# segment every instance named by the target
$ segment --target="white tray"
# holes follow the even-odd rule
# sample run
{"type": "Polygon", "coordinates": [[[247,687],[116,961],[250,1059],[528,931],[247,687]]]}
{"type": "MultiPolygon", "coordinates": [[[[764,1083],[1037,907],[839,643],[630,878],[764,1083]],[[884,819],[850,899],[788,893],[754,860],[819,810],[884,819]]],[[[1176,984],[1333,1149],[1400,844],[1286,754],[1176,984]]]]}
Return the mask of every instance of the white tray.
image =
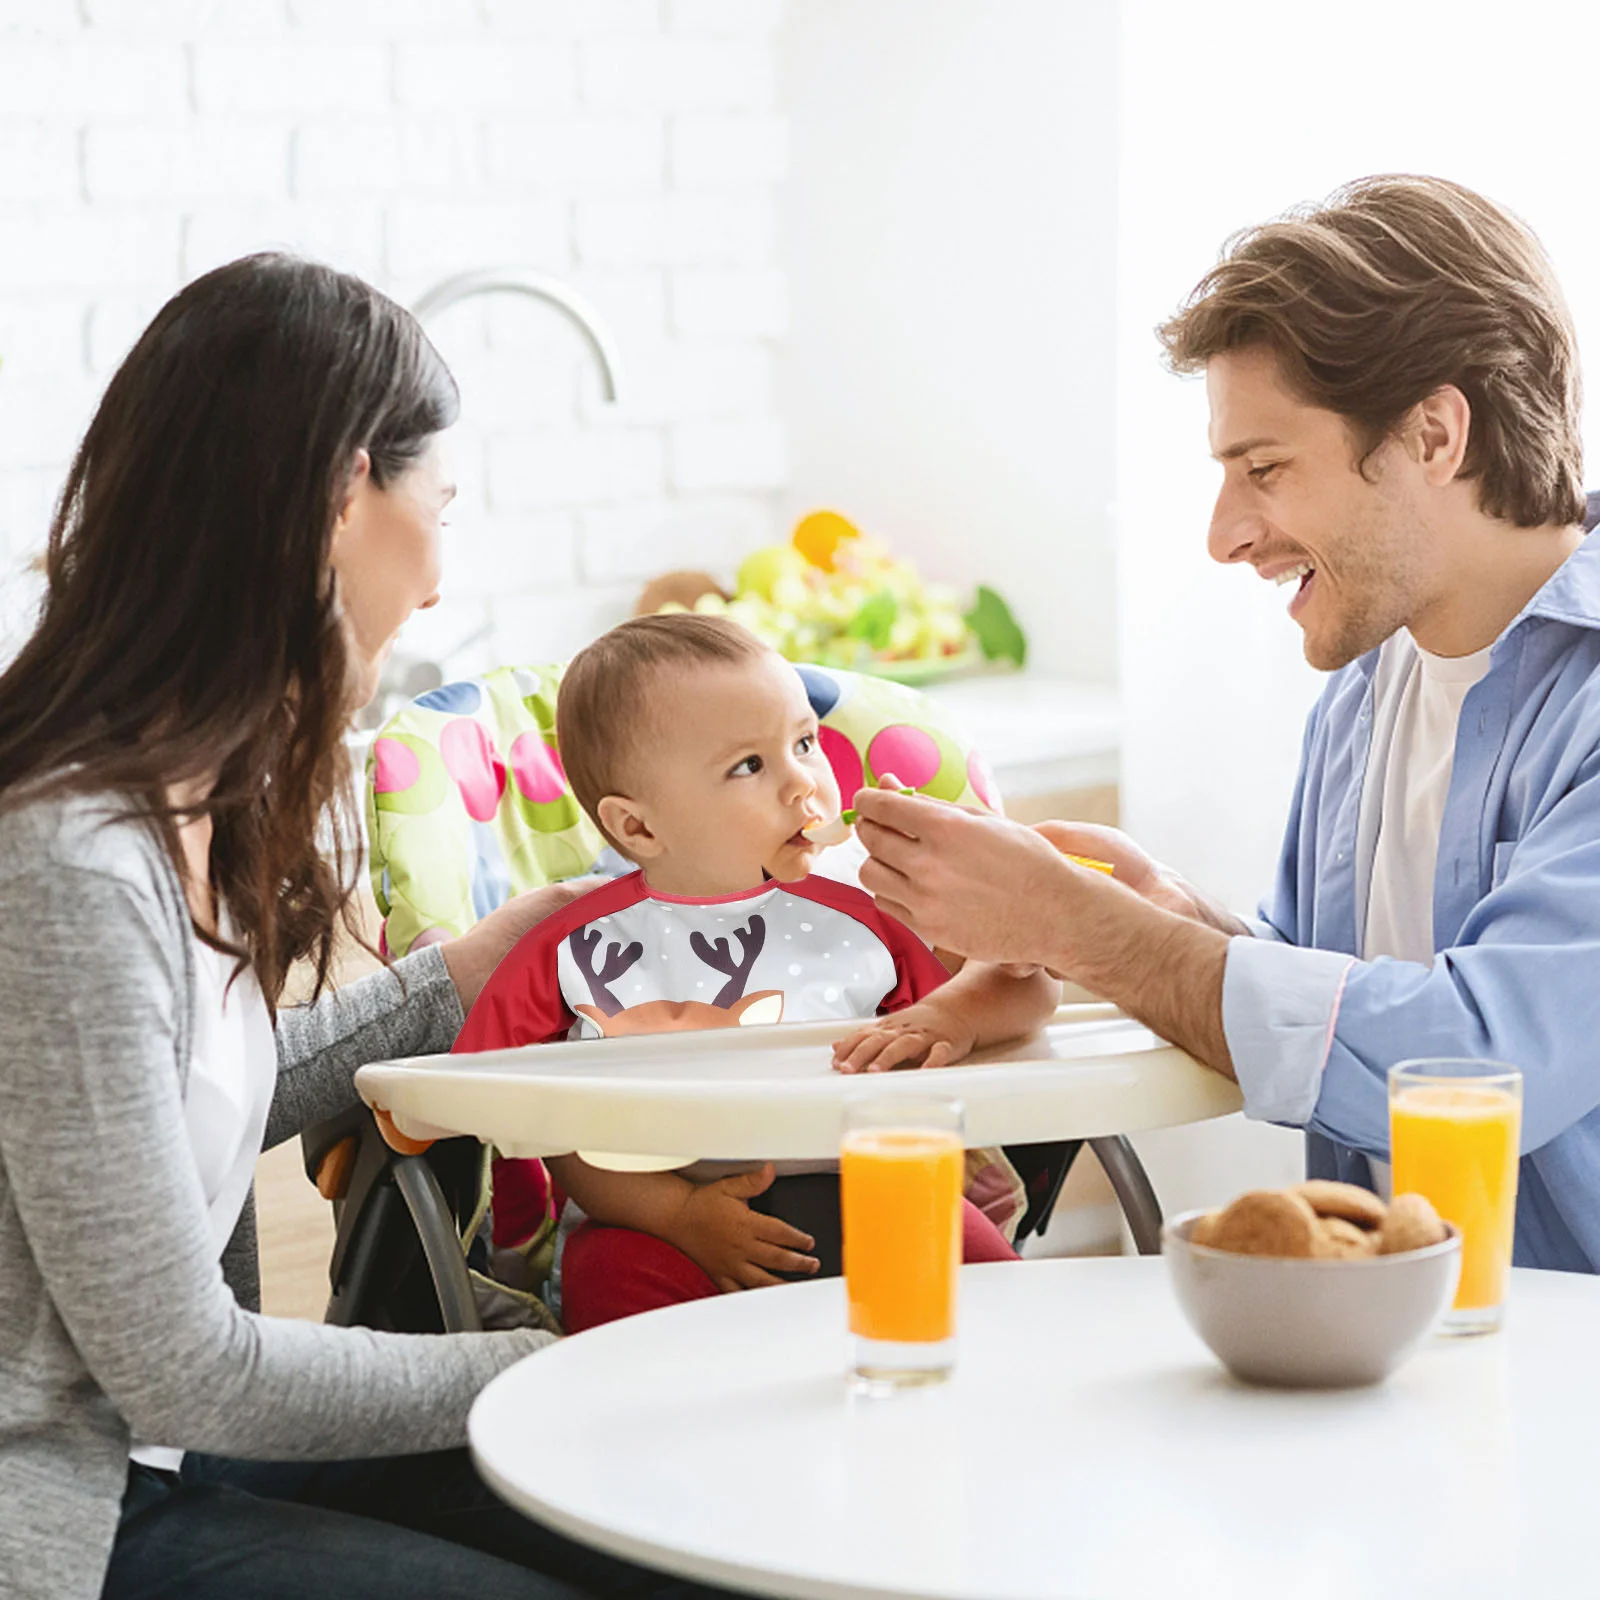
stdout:
{"type": "Polygon", "coordinates": [[[845,1076],[831,1069],[831,1043],[860,1026],[857,1022],[795,1023],[755,1028],[567,1042],[466,1056],[433,1056],[370,1064],[354,1080],[366,1103],[387,1110],[402,1133],[422,1140],[470,1133],[514,1157],[602,1151],[649,1159],[639,1165],[679,1165],[691,1159],[823,1159],[837,1155],[843,1105],[855,1095],[955,1095],[964,1103],[968,1146],[1086,1138],[1178,1125],[1226,1115],[1242,1105],[1237,1087],[1107,1004],[1063,1005],[1046,1029],[932,1074],[913,1071],[845,1076]]]}

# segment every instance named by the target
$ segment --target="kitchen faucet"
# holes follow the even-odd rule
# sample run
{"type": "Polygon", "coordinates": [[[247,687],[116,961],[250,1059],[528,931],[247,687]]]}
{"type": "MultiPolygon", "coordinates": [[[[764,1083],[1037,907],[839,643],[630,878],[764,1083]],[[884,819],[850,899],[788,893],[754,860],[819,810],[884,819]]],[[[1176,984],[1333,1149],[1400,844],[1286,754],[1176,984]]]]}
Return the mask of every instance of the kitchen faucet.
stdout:
{"type": "Polygon", "coordinates": [[[515,293],[544,301],[563,313],[577,328],[593,354],[600,369],[606,400],[614,405],[621,402],[621,365],[614,336],[587,302],[568,286],[544,275],[516,267],[476,269],[450,276],[429,289],[416,302],[411,311],[423,323],[431,316],[466,299],[490,293],[515,293]]]}

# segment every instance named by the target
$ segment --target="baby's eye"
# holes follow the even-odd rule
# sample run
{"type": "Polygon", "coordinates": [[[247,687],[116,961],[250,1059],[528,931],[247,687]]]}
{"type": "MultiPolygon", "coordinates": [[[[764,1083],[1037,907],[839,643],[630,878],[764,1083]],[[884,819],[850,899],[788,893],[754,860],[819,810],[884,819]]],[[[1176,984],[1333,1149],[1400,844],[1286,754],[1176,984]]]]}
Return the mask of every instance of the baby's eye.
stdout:
{"type": "Polygon", "coordinates": [[[758,755],[752,755],[743,759],[730,770],[729,777],[753,776],[759,773],[763,767],[762,758],[758,755]]]}
{"type": "Polygon", "coordinates": [[[802,759],[807,758],[813,753],[817,745],[817,735],[813,733],[801,736],[795,745],[796,752],[802,759]]]}

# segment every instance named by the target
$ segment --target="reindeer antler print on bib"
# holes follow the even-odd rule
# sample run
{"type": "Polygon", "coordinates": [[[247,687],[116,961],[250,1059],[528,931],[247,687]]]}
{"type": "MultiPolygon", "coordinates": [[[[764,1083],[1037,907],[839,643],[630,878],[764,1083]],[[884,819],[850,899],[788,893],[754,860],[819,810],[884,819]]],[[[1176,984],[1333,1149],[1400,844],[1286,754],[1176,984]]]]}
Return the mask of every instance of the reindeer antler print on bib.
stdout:
{"type": "Polygon", "coordinates": [[[572,909],[591,908],[588,920],[568,920],[551,936],[545,961],[553,961],[565,1021],[552,1016],[549,1037],[611,1036],[869,1016],[897,1000],[908,967],[933,961],[929,952],[897,925],[887,925],[862,892],[813,877],[797,884],[769,884],[745,896],[699,901],[652,895],[638,873],[596,891],[572,909]]]}
{"type": "Polygon", "coordinates": [[[690,933],[691,950],[703,963],[729,978],[712,1003],[720,1007],[730,1006],[742,995],[752,967],[765,943],[766,922],[758,915],[752,915],[748,925],[736,929],[735,933],[742,950],[742,958],[736,962],[732,959],[728,940],[718,937],[713,943],[697,930],[690,933]]]}
{"type": "Polygon", "coordinates": [[[628,971],[642,956],[644,947],[637,939],[624,949],[615,942],[610,943],[601,971],[595,972],[592,963],[593,953],[604,940],[600,931],[579,929],[572,933],[569,942],[575,961],[587,981],[590,992],[598,1007],[608,1016],[615,1016],[625,1009],[606,986],[628,971]]]}
{"type": "Polygon", "coordinates": [[[697,929],[689,930],[689,948],[701,962],[728,979],[712,1001],[656,999],[625,1007],[606,986],[629,971],[643,954],[644,945],[636,939],[624,949],[614,941],[609,944],[603,966],[597,973],[592,964],[594,952],[604,940],[599,929],[574,931],[567,941],[575,963],[586,980],[596,1006],[576,1006],[576,1012],[592,1021],[606,1037],[666,1031],[682,1031],[765,1024],[783,1020],[784,991],[765,990],[745,997],[744,988],[765,940],[765,924],[759,916],[752,916],[748,925],[735,930],[742,956],[735,961],[726,937],[711,942],[697,929]]]}

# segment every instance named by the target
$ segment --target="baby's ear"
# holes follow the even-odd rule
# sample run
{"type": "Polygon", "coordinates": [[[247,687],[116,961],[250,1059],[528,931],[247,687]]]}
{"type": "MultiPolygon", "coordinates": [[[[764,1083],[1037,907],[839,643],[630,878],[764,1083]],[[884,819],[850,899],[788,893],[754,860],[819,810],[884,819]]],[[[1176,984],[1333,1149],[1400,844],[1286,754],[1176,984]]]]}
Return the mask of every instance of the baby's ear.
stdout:
{"type": "Polygon", "coordinates": [[[623,851],[635,860],[643,861],[655,858],[661,853],[661,843],[649,826],[643,810],[636,801],[616,794],[602,797],[596,808],[598,820],[601,826],[619,845],[623,851]]]}

